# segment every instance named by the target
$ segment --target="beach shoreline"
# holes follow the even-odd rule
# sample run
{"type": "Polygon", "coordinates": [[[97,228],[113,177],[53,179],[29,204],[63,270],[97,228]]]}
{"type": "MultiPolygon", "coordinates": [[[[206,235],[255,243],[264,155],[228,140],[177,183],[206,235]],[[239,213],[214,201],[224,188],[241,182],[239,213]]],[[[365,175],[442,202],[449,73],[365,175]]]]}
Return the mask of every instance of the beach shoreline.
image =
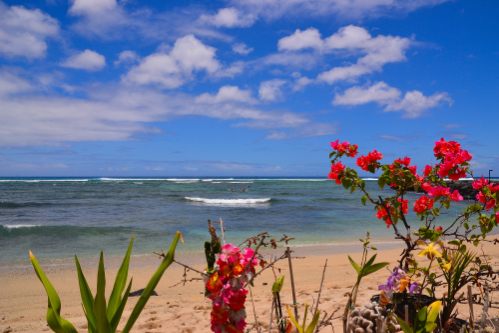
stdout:
{"type": "MultiPolygon", "coordinates": [[[[184,268],[177,264],[172,264],[156,289],[159,296],[152,297],[131,332],[210,332],[210,319],[211,304],[204,296],[204,285],[199,281],[181,283],[184,272],[184,268]]],[[[322,273],[326,259],[328,261],[319,309],[330,314],[335,311],[338,316],[346,302],[348,294],[355,281],[356,275],[348,260],[347,253],[355,260],[360,260],[361,248],[359,243],[357,251],[344,253],[321,253],[310,254],[306,247],[293,248],[293,271],[301,312],[305,301],[312,305],[317,299],[322,273]]],[[[0,333],[9,328],[14,332],[37,332],[50,331],[45,322],[46,304],[46,296],[42,285],[37,278],[32,268],[27,267],[21,270],[0,275],[0,333]]],[[[82,310],[75,267],[50,265],[42,258],[37,259],[59,294],[62,302],[62,310],[61,315],[73,323],[79,332],[86,332],[86,321],[82,310]]],[[[270,318],[271,293],[270,289],[274,280],[272,269],[267,269],[256,280],[252,291],[259,324],[263,328],[268,327],[270,318]]],[[[155,256],[131,257],[129,278],[133,277],[133,291],[143,288],[161,261],[155,256]]],[[[361,285],[357,304],[362,305],[377,293],[378,285],[384,282],[390,273],[386,268],[365,278],[361,285]]],[[[285,275],[285,282],[282,294],[283,305],[292,304],[290,280],[287,259],[276,264],[276,275],[285,275]]],[[[385,261],[390,263],[389,267],[393,269],[400,254],[401,244],[396,248],[374,251],[370,254],[378,253],[377,262],[385,261]]],[[[97,257],[81,262],[91,289],[95,292],[97,257]]],[[[117,258],[105,258],[108,296],[120,262],[117,258]]],[[[190,255],[178,254],[176,260],[191,265],[194,269],[203,270],[205,266],[204,259],[201,255],[190,255]]],[[[494,267],[499,266],[499,247],[488,244],[483,247],[494,267]]],[[[138,298],[130,297],[120,327],[122,328],[138,298]]],[[[248,329],[255,323],[250,299],[247,300],[247,315],[248,329]]],[[[284,247],[273,250],[264,250],[267,260],[272,253],[276,257],[284,253],[284,247]]],[[[341,332],[341,322],[337,319],[334,323],[336,332],[341,332]]],[[[188,279],[200,276],[192,271],[188,273],[188,279]]],[[[326,252],[332,248],[323,248],[326,252]]]]}

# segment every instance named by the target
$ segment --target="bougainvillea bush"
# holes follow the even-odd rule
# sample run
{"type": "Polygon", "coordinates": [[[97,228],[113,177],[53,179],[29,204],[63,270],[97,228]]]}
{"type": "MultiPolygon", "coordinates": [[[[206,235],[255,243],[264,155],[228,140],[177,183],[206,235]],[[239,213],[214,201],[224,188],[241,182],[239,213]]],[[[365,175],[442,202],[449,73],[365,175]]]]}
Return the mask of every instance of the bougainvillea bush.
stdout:
{"type": "Polygon", "coordinates": [[[447,290],[442,313],[442,326],[449,319],[457,301],[455,297],[458,290],[470,282],[481,287],[482,280],[492,273],[491,266],[483,263],[478,255],[465,245],[469,243],[476,247],[483,242],[492,242],[496,244],[496,240],[487,239],[487,235],[499,224],[499,185],[490,184],[485,178],[474,179],[473,173],[469,168],[472,155],[457,142],[442,139],[434,143],[433,152],[438,163],[418,168],[412,164],[409,157],[401,157],[384,164],[382,152],[374,150],[358,157],[358,145],[337,141],[331,142],[332,152],[330,153],[331,167],[328,178],[352,193],[358,190],[364,193],[361,199],[363,205],[372,204],[376,218],[383,221],[405,245],[396,268],[386,283],[379,285],[382,296],[390,298],[393,293],[414,294],[421,296],[425,291],[431,296],[435,296],[435,289],[440,286],[447,290]],[[438,224],[438,217],[444,209],[448,210],[453,202],[463,201],[463,197],[457,189],[451,192],[447,182],[459,180],[466,177],[472,177],[474,189],[479,191],[474,202],[470,202],[448,227],[444,228],[438,224]],[[356,158],[356,166],[365,171],[375,174],[379,174],[378,183],[380,189],[391,187],[391,191],[383,191],[387,196],[374,197],[366,190],[365,181],[359,177],[356,169],[347,167],[342,162],[342,158],[356,158]],[[407,217],[409,210],[413,210],[423,225],[418,228],[411,228],[407,217]],[[425,193],[411,203],[407,197],[407,191],[412,188],[417,192],[420,187],[425,193]],[[417,261],[425,256],[430,263],[423,265],[417,261]]]}

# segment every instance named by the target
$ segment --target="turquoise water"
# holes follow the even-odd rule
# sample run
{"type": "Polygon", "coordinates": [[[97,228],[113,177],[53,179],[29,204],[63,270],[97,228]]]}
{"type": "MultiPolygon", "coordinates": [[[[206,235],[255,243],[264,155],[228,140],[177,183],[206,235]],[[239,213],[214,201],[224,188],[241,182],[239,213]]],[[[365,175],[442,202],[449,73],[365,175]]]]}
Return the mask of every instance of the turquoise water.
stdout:
{"type": "MultiPolygon", "coordinates": [[[[342,187],[329,180],[316,178],[250,178],[197,179],[95,178],[83,178],[63,179],[0,179],[0,261],[23,260],[28,259],[28,248],[38,257],[49,258],[69,258],[75,254],[82,256],[95,256],[101,248],[109,255],[122,255],[125,251],[131,235],[135,233],[134,254],[146,254],[167,249],[177,229],[183,233],[186,245],[178,247],[178,251],[189,252],[202,251],[203,242],[209,239],[206,219],[217,220],[221,217],[227,230],[226,237],[228,242],[238,243],[250,236],[266,230],[277,238],[284,234],[296,238],[292,243],[293,247],[322,244],[353,244],[369,230],[375,242],[394,242],[393,230],[377,219],[372,206],[364,207],[360,201],[361,193],[350,194],[342,187]]],[[[448,225],[466,204],[458,203],[439,218],[439,225],[448,225]]],[[[392,190],[379,191],[376,181],[366,179],[367,188],[375,197],[392,195],[392,190]]],[[[417,228],[420,224],[413,213],[408,215],[411,228],[417,228]]],[[[414,201],[419,195],[409,193],[406,198],[411,201],[410,212],[414,201]]]]}

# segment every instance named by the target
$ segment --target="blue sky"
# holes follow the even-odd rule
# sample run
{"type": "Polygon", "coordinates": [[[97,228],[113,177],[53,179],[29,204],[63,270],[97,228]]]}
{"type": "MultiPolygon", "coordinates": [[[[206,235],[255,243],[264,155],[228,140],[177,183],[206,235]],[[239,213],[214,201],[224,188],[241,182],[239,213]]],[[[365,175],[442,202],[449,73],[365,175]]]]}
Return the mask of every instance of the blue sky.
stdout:
{"type": "Polygon", "coordinates": [[[47,0],[43,1],[0,1],[0,177],[24,176],[325,176],[328,171],[329,142],[338,139],[358,144],[361,154],[376,149],[384,153],[386,162],[408,155],[420,169],[431,162],[433,142],[441,138],[458,141],[474,155],[472,166],[478,175],[497,168],[499,157],[498,147],[499,45],[497,16],[499,5],[498,1],[394,0],[239,0],[216,1],[47,0]]]}

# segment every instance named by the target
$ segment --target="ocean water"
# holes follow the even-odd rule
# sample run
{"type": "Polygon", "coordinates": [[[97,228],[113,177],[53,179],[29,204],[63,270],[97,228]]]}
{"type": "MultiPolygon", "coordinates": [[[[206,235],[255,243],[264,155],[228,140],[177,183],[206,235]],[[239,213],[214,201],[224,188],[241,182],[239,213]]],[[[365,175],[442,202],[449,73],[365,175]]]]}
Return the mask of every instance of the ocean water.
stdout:
{"type": "MultiPolygon", "coordinates": [[[[96,256],[102,248],[107,255],[123,255],[134,233],[134,255],[143,255],[167,249],[177,229],[182,232],[186,245],[179,245],[178,252],[202,252],[204,241],[209,240],[206,220],[223,218],[227,242],[238,243],[249,237],[265,230],[278,239],[284,234],[295,238],[291,246],[323,245],[332,247],[356,243],[369,230],[375,243],[385,243],[396,242],[392,228],[388,229],[383,221],[376,219],[372,205],[363,206],[360,201],[362,194],[358,191],[352,194],[330,180],[315,178],[231,178],[208,179],[174,178],[80,178],[34,179],[0,179],[0,262],[23,262],[29,260],[28,249],[39,258],[52,259],[70,258],[75,254],[81,257],[96,256]]],[[[439,225],[448,226],[467,203],[454,203],[450,210],[439,217],[439,225]]],[[[366,187],[374,197],[392,195],[392,189],[380,191],[375,180],[366,179],[366,187]]],[[[417,229],[421,224],[413,212],[408,217],[412,228],[417,229]]],[[[412,203],[420,195],[409,193],[406,198],[412,201],[408,211],[412,212],[412,203]]]]}

